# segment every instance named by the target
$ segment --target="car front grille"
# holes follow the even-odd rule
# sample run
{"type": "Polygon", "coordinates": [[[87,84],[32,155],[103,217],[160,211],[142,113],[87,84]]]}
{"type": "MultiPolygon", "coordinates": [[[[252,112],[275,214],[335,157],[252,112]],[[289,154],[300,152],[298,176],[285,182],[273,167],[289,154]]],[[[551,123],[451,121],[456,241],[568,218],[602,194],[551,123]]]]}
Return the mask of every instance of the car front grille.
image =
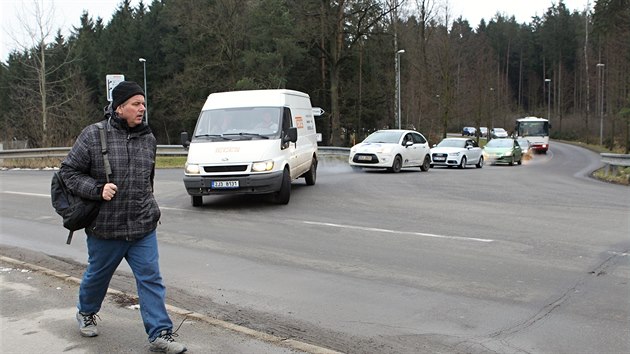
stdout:
{"type": "Polygon", "coordinates": [[[353,158],[353,162],[357,163],[370,164],[375,164],[379,162],[378,158],[376,155],[372,154],[365,154],[357,153],[353,158]]]}
{"type": "Polygon", "coordinates": [[[204,166],[203,168],[206,173],[220,173],[239,172],[243,172],[247,171],[248,165],[225,165],[223,166],[204,166]]]}
{"type": "Polygon", "coordinates": [[[448,154],[444,153],[433,153],[432,156],[432,161],[438,163],[445,163],[448,156],[448,154]]]}

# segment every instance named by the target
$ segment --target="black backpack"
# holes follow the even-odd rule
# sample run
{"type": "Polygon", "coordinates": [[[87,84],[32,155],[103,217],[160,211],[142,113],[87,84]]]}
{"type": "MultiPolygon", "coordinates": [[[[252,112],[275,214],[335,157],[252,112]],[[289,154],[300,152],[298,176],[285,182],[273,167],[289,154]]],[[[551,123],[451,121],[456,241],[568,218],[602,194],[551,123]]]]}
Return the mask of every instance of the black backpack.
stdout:
{"type": "MultiPolygon", "coordinates": [[[[52,204],[55,210],[63,219],[63,226],[70,231],[65,244],[70,244],[73,236],[74,231],[82,229],[90,225],[99,214],[101,201],[91,200],[82,198],[72,193],[67,187],[58,171],[53,174],[51,185],[51,198],[52,204]]],[[[109,175],[111,175],[111,168],[107,154],[107,147],[105,131],[102,122],[96,123],[99,129],[102,155],[103,155],[107,182],[109,182],[109,175]]]]}

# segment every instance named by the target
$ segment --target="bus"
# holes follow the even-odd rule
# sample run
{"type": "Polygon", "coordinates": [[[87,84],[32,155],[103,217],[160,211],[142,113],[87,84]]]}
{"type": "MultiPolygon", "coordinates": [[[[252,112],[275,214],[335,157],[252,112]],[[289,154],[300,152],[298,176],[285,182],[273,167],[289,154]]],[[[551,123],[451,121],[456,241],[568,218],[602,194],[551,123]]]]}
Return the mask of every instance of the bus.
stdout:
{"type": "Polygon", "coordinates": [[[516,120],[516,123],[514,133],[515,137],[524,137],[530,142],[532,151],[546,153],[549,147],[549,133],[550,125],[548,119],[533,117],[524,117],[516,120]]]}

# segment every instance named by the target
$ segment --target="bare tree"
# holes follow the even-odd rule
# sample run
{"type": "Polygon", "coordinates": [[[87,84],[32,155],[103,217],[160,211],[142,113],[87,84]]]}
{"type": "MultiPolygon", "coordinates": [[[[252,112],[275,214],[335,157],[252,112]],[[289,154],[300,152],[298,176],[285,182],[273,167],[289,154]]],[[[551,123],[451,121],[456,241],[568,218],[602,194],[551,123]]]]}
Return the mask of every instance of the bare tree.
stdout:
{"type": "MultiPolygon", "coordinates": [[[[20,31],[11,31],[10,36],[13,40],[20,53],[16,56],[25,71],[25,76],[16,79],[20,84],[19,88],[24,91],[15,97],[20,100],[23,113],[39,116],[39,123],[34,125],[29,135],[34,140],[33,144],[37,146],[49,146],[52,142],[50,131],[50,111],[68,102],[68,98],[60,102],[50,101],[52,88],[72,78],[60,74],[61,70],[72,62],[69,49],[62,54],[62,58],[57,57],[54,63],[49,63],[48,58],[57,50],[63,48],[63,43],[49,44],[53,39],[53,21],[55,14],[53,3],[49,2],[49,8],[45,7],[45,1],[37,1],[33,0],[31,9],[26,8],[16,16],[22,27],[20,31]],[[26,39],[20,39],[15,33],[25,33],[26,39]]],[[[57,31],[57,38],[63,42],[63,37],[57,31]]]]}

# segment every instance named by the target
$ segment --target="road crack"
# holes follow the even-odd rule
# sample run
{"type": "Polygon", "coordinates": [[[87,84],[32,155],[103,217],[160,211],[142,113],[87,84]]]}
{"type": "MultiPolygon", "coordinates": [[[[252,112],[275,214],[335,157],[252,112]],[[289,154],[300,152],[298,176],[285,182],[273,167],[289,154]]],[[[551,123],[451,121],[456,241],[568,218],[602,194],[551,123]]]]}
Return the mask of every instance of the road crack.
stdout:
{"type": "Polygon", "coordinates": [[[532,316],[519,323],[507,328],[501,329],[490,334],[487,336],[494,339],[510,337],[528,328],[549,316],[567,301],[575,294],[579,292],[578,290],[584,286],[584,284],[591,280],[593,275],[596,277],[606,275],[608,269],[614,265],[617,261],[630,251],[629,249],[622,252],[609,252],[610,256],[598,265],[585,276],[575,283],[576,284],[565,291],[557,298],[543,307],[532,316]]]}

